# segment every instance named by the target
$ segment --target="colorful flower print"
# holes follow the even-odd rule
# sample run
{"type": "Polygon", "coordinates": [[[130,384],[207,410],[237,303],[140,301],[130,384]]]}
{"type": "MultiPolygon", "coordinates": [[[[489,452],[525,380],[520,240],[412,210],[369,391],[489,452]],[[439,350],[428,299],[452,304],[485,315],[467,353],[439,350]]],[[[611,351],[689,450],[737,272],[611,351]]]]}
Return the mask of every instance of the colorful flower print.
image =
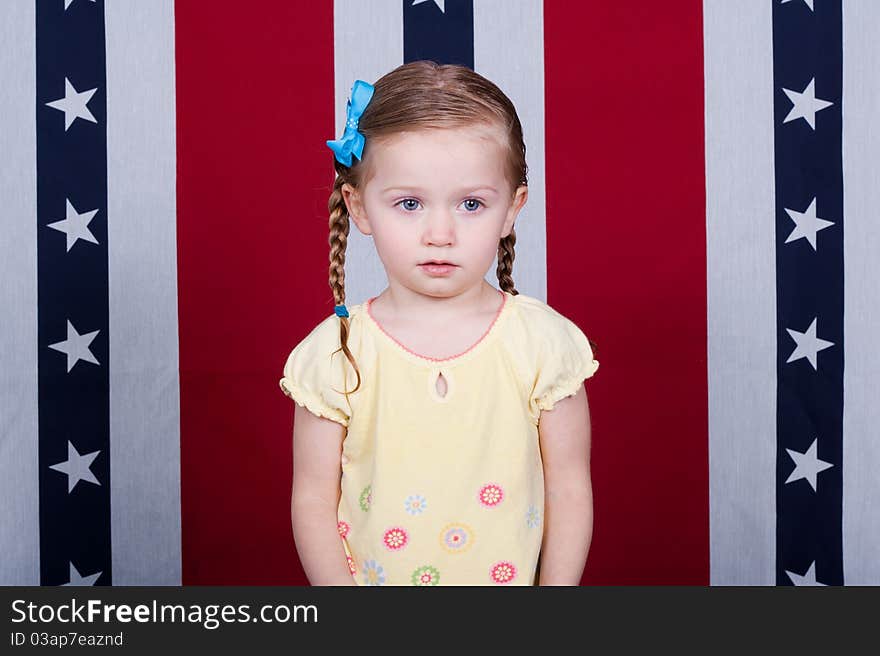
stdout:
{"type": "Polygon", "coordinates": [[[407,513],[414,516],[423,513],[426,508],[426,500],[423,496],[417,495],[412,495],[407,497],[405,504],[405,509],[407,513]]]}
{"type": "Polygon", "coordinates": [[[353,577],[356,573],[356,566],[354,560],[350,557],[352,556],[346,556],[348,564],[348,566],[353,577]]]}
{"type": "Polygon", "coordinates": [[[405,547],[408,542],[408,535],[404,528],[398,527],[393,527],[386,531],[383,536],[383,542],[386,548],[393,551],[397,551],[405,547]]]}
{"type": "Polygon", "coordinates": [[[451,553],[461,553],[470,548],[474,540],[474,535],[471,528],[463,524],[449,524],[443,528],[440,534],[440,542],[442,547],[447,551],[451,553]]]}
{"type": "Polygon", "coordinates": [[[493,565],[490,570],[490,577],[493,582],[497,584],[505,584],[510,582],[515,578],[517,570],[513,564],[507,561],[502,561],[493,565]]]}
{"type": "Polygon", "coordinates": [[[372,492],[371,485],[367,485],[361,493],[359,499],[359,504],[361,509],[366,512],[370,509],[372,502],[372,492]]]}
{"type": "Polygon", "coordinates": [[[364,567],[363,571],[365,585],[384,585],[386,579],[385,578],[384,569],[374,560],[369,560],[364,562],[364,567]]]}
{"type": "Polygon", "coordinates": [[[438,570],[430,565],[426,565],[415,570],[412,575],[411,580],[413,585],[418,586],[433,586],[438,585],[440,575],[438,570]]]}
{"type": "Polygon", "coordinates": [[[344,521],[339,521],[337,526],[339,534],[342,538],[346,538],[350,530],[350,525],[344,521]]]}
{"type": "Polygon", "coordinates": [[[499,485],[492,483],[488,483],[480,488],[479,495],[478,494],[479,501],[484,507],[491,508],[495,507],[500,504],[504,497],[503,489],[499,485]]]}
{"type": "Polygon", "coordinates": [[[528,510],[526,514],[526,523],[529,528],[536,528],[540,526],[541,520],[541,516],[540,512],[536,506],[530,505],[528,510]]]}

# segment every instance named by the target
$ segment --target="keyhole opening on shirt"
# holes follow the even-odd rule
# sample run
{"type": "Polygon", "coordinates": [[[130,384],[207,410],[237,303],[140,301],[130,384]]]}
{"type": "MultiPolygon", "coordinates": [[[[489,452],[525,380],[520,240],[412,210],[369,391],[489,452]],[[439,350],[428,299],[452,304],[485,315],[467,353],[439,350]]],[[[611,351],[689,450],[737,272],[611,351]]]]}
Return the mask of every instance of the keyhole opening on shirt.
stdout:
{"type": "Polygon", "coordinates": [[[448,388],[446,380],[441,371],[438,376],[435,382],[435,387],[437,392],[440,397],[445,397],[447,393],[448,388]]]}

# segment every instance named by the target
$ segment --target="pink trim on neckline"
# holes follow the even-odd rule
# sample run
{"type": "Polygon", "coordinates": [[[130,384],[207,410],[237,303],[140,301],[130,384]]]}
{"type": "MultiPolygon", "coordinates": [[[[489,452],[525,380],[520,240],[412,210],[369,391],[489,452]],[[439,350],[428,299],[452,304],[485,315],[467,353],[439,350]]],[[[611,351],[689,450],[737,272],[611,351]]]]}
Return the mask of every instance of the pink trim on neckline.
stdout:
{"type": "Polygon", "coordinates": [[[434,362],[445,362],[457,359],[465,355],[482,343],[492,330],[503,311],[508,301],[507,294],[500,290],[498,290],[502,297],[502,303],[496,313],[492,321],[486,330],[477,341],[464,351],[455,355],[444,358],[436,358],[420,354],[410,349],[400,342],[384,329],[373,316],[371,310],[371,304],[376,297],[370,298],[366,304],[366,313],[373,324],[393,342],[402,349],[411,354],[422,359],[434,362]]]}

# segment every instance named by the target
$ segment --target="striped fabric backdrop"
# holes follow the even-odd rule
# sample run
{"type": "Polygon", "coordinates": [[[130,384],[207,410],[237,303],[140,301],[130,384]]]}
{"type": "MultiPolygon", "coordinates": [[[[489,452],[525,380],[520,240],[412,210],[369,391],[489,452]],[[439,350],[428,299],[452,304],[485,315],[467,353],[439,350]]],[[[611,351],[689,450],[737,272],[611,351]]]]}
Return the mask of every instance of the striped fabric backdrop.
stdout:
{"type": "MultiPolygon", "coordinates": [[[[584,584],[880,585],[880,380],[877,209],[880,205],[880,73],[877,66],[880,5],[872,0],[555,1],[451,0],[221,1],[19,0],[0,4],[0,117],[0,222],[0,508],[0,585],[304,584],[290,529],[292,403],[276,387],[285,356],[334,307],[327,281],[327,197],[333,180],[332,155],[323,142],[340,134],[348,91],[356,78],[372,81],[403,62],[424,59],[464,64],[494,80],[515,102],[524,126],[530,170],[530,200],[517,223],[516,288],[551,304],[597,341],[602,370],[588,385],[593,429],[594,534],[584,584]]],[[[347,260],[347,303],[361,303],[388,283],[369,239],[352,228],[347,260]]]]}

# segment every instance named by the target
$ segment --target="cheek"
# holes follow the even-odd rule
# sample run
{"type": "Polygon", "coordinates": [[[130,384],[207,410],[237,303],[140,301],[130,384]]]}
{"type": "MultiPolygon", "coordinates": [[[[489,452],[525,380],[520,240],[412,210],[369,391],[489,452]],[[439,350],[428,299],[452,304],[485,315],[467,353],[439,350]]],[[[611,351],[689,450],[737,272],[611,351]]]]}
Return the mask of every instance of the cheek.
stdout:
{"type": "Polygon", "coordinates": [[[483,214],[478,221],[473,222],[468,228],[473,240],[485,245],[485,242],[497,242],[500,237],[506,217],[506,213],[501,211],[483,214]]]}
{"type": "Polygon", "coordinates": [[[411,249],[409,246],[410,240],[402,235],[399,230],[388,230],[386,225],[373,230],[373,239],[375,247],[379,253],[386,265],[394,265],[394,263],[403,260],[411,249]]]}
{"type": "Polygon", "coordinates": [[[500,235],[500,228],[494,224],[474,227],[467,234],[459,232],[459,247],[468,254],[470,260],[481,265],[489,266],[497,252],[500,235]]]}

